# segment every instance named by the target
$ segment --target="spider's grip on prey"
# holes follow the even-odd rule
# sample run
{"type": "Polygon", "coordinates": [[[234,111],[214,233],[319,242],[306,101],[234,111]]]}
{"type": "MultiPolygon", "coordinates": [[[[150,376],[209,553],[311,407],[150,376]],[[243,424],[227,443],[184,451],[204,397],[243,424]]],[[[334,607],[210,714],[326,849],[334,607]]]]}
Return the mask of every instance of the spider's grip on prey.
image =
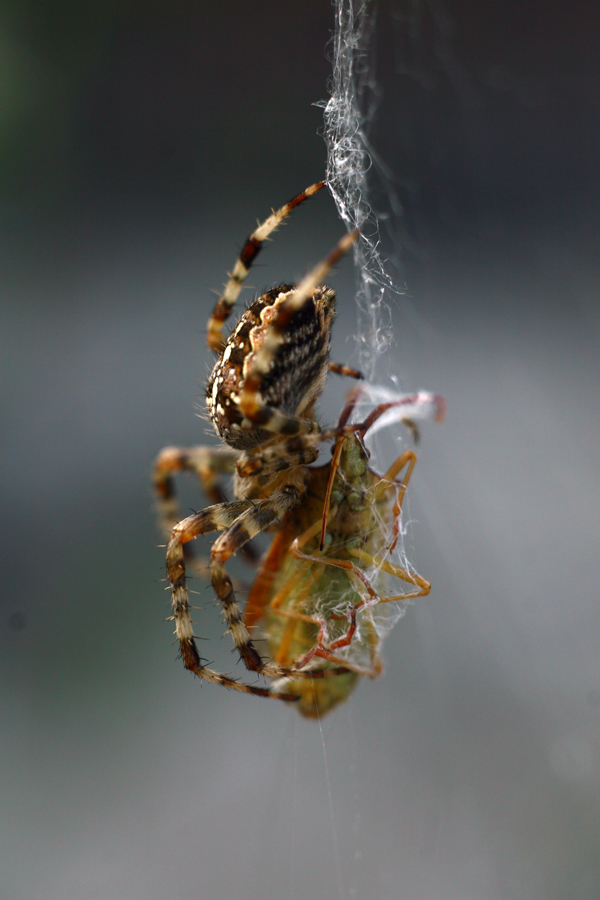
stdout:
{"type": "MultiPolygon", "coordinates": [[[[324,186],[318,181],[273,213],[247,239],[222,296],[218,299],[208,324],[208,344],[218,355],[206,388],[207,412],[222,443],[220,448],[165,449],[156,460],[154,481],[163,531],[169,534],[166,572],[171,585],[173,617],[184,666],[202,678],[237,690],[288,701],[298,700],[306,716],[315,705],[325,712],[357,674],[373,674],[380,670],[377,638],[369,631],[369,665],[356,665],[341,652],[364,642],[363,622],[371,606],[391,600],[381,594],[380,578],[373,584],[359,563],[369,560],[377,567],[384,548],[393,548],[398,535],[402,500],[414,462],[402,456],[397,463],[406,468],[403,480],[397,483],[395,471],[385,483],[369,469],[361,436],[371,425],[347,425],[351,409],[345,408],[337,428],[322,430],[314,410],[329,371],[360,380],[358,370],[330,361],[331,330],[336,310],[336,294],[323,280],[358,237],[358,231],[346,233],[328,255],[297,284],[282,282],[255,299],[242,314],[228,336],[222,334],[251,266],[267,238],[292,210],[324,186]],[[279,680],[268,689],[248,684],[208,668],[200,658],[193,633],[187,587],[186,546],[200,535],[221,531],[211,547],[210,578],[240,659],[248,671],[279,680]],[[231,556],[247,547],[254,536],[267,532],[275,535],[250,592],[245,613],[241,611],[227,566],[231,556]],[[183,470],[196,474],[214,504],[180,522],[172,477],[183,470]],[[323,611],[303,609],[311,592],[307,585],[320,583],[323,570],[328,572],[334,595],[345,587],[348,595],[356,594],[355,602],[323,611]],[[274,633],[279,633],[282,617],[287,623],[279,640],[268,640],[272,660],[261,658],[250,631],[261,620],[270,622],[266,608],[275,610],[274,633]],[[312,467],[325,440],[337,441],[332,461],[324,467],[312,467]],[[220,485],[221,477],[233,475],[235,500],[227,501],[220,485]],[[354,529],[379,536],[354,547],[354,529]],[[392,538],[385,537],[377,524],[382,510],[392,538]],[[310,706],[309,696],[316,697],[313,679],[323,686],[320,700],[310,706]],[[373,495],[377,517],[369,523],[370,500],[360,498],[373,495]],[[363,479],[348,492],[355,467],[363,479]],[[342,630],[333,637],[328,632],[335,621],[342,630]],[[286,583],[283,572],[298,568],[286,583]],[[324,551],[326,529],[330,539],[324,551]]],[[[390,573],[417,588],[399,599],[420,595],[428,590],[428,583],[395,565],[390,573]]]]}

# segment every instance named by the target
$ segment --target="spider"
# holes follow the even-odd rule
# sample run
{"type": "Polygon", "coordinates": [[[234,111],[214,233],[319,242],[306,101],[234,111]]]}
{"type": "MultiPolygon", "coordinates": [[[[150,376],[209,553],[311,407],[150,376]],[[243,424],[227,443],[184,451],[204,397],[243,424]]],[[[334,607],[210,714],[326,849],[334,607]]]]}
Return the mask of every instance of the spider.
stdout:
{"type": "Polygon", "coordinates": [[[378,419],[391,408],[398,408],[404,422],[419,437],[413,419],[432,415],[440,421],[444,413],[444,401],[440,397],[422,392],[376,406],[364,422],[350,432],[345,426],[362,391],[352,392],[339,420],[338,436],[330,463],[311,469],[303,503],[287,512],[259,568],[245,607],[245,624],[250,628],[262,621],[272,657],[281,667],[301,669],[316,659],[322,659],[334,676],[313,683],[291,675],[273,684],[273,689],[299,696],[298,711],[308,718],[320,717],[348,697],[361,675],[375,677],[381,673],[380,641],[404,611],[406,603],[429,593],[431,584],[416,573],[391,561],[400,534],[402,502],[416,461],[415,453],[408,449],[397,458],[382,477],[368,467],[369,454],[362,439],[378,419]],[[414,587],[399,593],[386,593],[390,576],[414,587]]]}
{"type": "MultiPolygon", "coordinates": [[[[336,429],[320,430],[314,409],[329,370],[360,379],[360,372],[328,360],[336,298],[334,291],[320,281],[355,241],[357,232],[345,235],[327,257],[298,284],[279,284],[253,301],[226,339],[222,329],[232,310],[250,268],[266,239],[293,209],[324,186],[322,181],[306,189],[266,219],[248,238],[208,324],[208,344],[218,355],[206,388],[208,414],[223,444],[219,447],[164,448],[155,463],[154,482],[163,530],[170,534],[167,550],[167,574],[171,587],[175,631],[185,667],[203,679],[240,691],[306,705],[301,685],[305,679],[327,679],[358,674],[344,661],[331,653],[342,644],[327,645],[323,627],[313,648],[306,639],[298,641],[303,658],[298,660],[278,649],[275,661],[264,661],[257,651],[239,607],[226,563],[236,551],[249,552],[249,541],[260,532],[274,531],[286,538],[276,538],[252,590],[249,621],[253,625],[269,596],[264,587],[268,571],[275,577],[275,558],[288,541],[295,561],[304,550],[303,535],[316,516],[319,502],[328,511],[334,491],[333,478],[339,466],[345,477],[348,467],[343,451],[357,442],[349,436],[364,429],[364,425],[347,425],[350,408],[336,429]],[[193,632],[186,579],[187,546],[200,535],[215,531],[223,532],[211,546],[210,577],[238,654],[248,670],[280,681],[268,688],[246,683],[211,669],[200,657],[193,632]],[[197,474],[213,505],[179,522],[172,475],[183,470],[197,474]],[[338,440],[333,460],[326,469],[332,480],[328,491],[323,495],[319,478],[310,464],[316,460],[321,441],[338,440]],[[233,474],[235,499],[228,501],[220,490],[219,477],[233,474]]],[[[340,541],[347,528],[353,530],[351,513],[336,520],[338,557],[327,563],[338,580],[361,580],[358,566],[347,567],[340,541]],[[339,568],[345,569],[351,574],[340,577],[339,568]]],[[[408,458],[403,493],[414,464],[408,458]]],[[[354,620],[348,628],[347,645],[357,629],[354,620]]],[[[399,528],[400,505],[394,513],[394,528],[399,528]]],[[[382,489],[373,494],[377,505],[385,493],[382,489]]],[[[362,552],[369,554],[376,546],[371,542],[362,552]]],[[[407,571],[406,580],[418,584],[407,571]]],[[[322,515],[324,539],[326,513],[322,515]]],[[[313,555],[305,558],[317,566],[313,555]]],[[[296,607],[287,610],[296,617],[296,607]]]]}
{"type": "MultiPolygon", "coordinates": [[[[154,485],[159,504],[161,525],[170,535],[167,551],[167,575],[171,584],[173,617],[184,666],[201,678],[244,692],[296,701],[299,696],[243,683],[209,668],[200,657],[193,634],[186,580],[185,545],[203,533],[223,531],[212,546],[210,564],[211,581],[239,655],[247,669],[272,678],[290,675],[291,669],[262,660],[253,644],[239,608],[225,562],[260,532],[278,528],[278,522],[293,508],[302,503],[310,476],[308,465],[318,457],[318,444],[333,434],[319,430],[314,408],[329,370],[360,379],[358,371],[328,360],[336,299],[334,291],[320,281],[357,239],[357,232],[346,234],[331,253],[297,285],[281,283],[252,302],[226,339],[222,329],[232,310],[249,270],[266,239],[295,207],[325,186],[318,181],[273,213],[248,237],[223,293],[217,302],[208,324],[208,344],[219,355],[206,387],[208,413],[224,446],[183,449],[168,447],[160,453],[154,467],[154,485]],[[172,475],[181,471],[196,472],[214,505],[178,522],[172,475]],[[228,502],[219,487],[219,476],[235,473],[235,499],[228,502]]],[[[312,669],[295,677],[330,677],[330,670],[312,669]]]]}

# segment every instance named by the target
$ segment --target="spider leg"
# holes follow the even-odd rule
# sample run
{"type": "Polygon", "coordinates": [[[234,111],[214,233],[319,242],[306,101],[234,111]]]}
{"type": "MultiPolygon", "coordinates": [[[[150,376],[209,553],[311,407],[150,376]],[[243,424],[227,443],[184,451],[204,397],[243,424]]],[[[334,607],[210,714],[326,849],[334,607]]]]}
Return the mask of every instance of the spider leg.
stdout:
{"type": "MultiPolygon", "coordinates": [[[[304,440],[302,435],[298,435],[289,439],[284,446],[274,444],[274,449],[268,449],[262,453],[248,454],[243,454],[238,458],[237,469],[238,475],[246,477],[259,472],[263,474],[273,474],[298,465],[308,465],[317,459],[319,451],[304,440]]],[[[363,373],[342,364],[330,362],[328,365],[329,371],[357,379],[363,379],[363,373]]],[[[276,415],[271,415],[271,421],[274,426],[277,420],[276,415]]],[[[316,437],[312,439],[316,444],[321,442],[321,438],[316,437]]],[[[285,433],[290,433],[288,428],[285,433]]]]}
{"type": "Polygon", "coordinates": [[[298,504],[299,498],[298,492],[292,485],[266,499],[257,501],[240,515],[233,523],[215,542],[212,547],[210,568],[213,587],[222,605],[229,631],[242,660],[248,669],[269,677],[286,676],[293,672],[294,676],[319,678],[332,676],[339,673],[334,669],[317,669],[301,672],[263,661],[258,653],[250,636],[235,596],[233,585],[225,567],[226,562],[245,542],[258,533],[266,529],[289,510],[298,504]]]}
{"type": "Polygon", "coordinates": [[[306,441],[306,435],[300,435],[281,443],[273,445],[262,452],[251,454],[242,454],[238,459],[236,470],[240,477],[244,478],[260,473],[261,476],[267,476],[301,465],[308,465],[318,458],[319,450],[306,441]]]}
{"type": "Polygon", "coordinates": [[[211,561],[210,566],[212,583],[218,598],[222,605],[228,627],[236,647],[246,667],[251,671],[263,671],[263,663],[251,640],[236,599],[232,583],[225,567],[226,561],[249,540],[255,535],[264,530],[298,503],[298,492],[293,490],[276,494],[272,497],[258,501],[238,517],[227,530],[214,542],[211,552],[211,561]]]}
{"type": "Polygon", "coordinates": [[[202,490],[213,504],[219,504],[227,501],[219,485],[219,481],[222,476],[232,474],[235,470],[235,463],[239,453],[227,447],[215,447],[198,446],[189,448],[165,447],[159,454],[154,464],[153,477],[154,492],[157,501],[160,529],[165,536],[169,536],[175,526],[181,519],[178,507],[173,475],[183,472],[189,472],[197,476],[202,490]]]}
{"type": "Polygon", "coordinates": [[[184,657],[185,667],[200,678],[238,691],[264,697],[281,700],[288,702],[297,702],[300,698],[298,694],[284,693],[280,691],[248,684],[217,672],[204,665],[198,655],[195,643],[189,648],[188,660],[184,657]]]}
{"type": "MultiPolygon", "coordinates": [[[[159,454],[154,464],[153,477],[153,486],[157,503],[159,529],[169,539],[173,529],[181,520],[181,516],[176,496],[174,475],[185,472],[197,475],[201,489],[214,505],[227,503],[227,498],[220,487],[220,478],[235,473],[235,463],[240,453],[226,446],[215,447],[196,446],[189,448],[165,447],[159,454]]],[[[258,556],[255,546],[250,543],[244,546],[244,555],[248,562],[256,563],[258,556]]],[[[185,558],[196,565],[201,566],[188,542],[184,548],[185,558]]]]}
{"type": "Polygon", "coordinates": [[[173,619],[175,623],[175,633],[179,642],[181,655],[186,668],[203,679],[243,692],[293,702],[299,700],[297,695],[246,684],[230,677],[216,672],[203,664],[194,637],[188,596],[183,548],[186,543],[204,533],[229,528],[245,511],[254,509],[252,502],[247,500],[239,500],[213,506],[178,523],[173,530],[167,551],[167,572],[172,588],[172,597],[173,619]]]}
{"type": "Polygon", "coordinates": [[[247,239],[228,282],[222,295],[218,300],[208,324],[208,341],[209,347],[218,353],[222,353],[226,342],[222,332],[223,326],[236,302],[251,265],[262,248],[263,243],[295,207],[321,189],[325,183],[321,181],[309,187],[269,216],[247,239]]]}
{"type": "Polygon", "coordinates": [[[318,444],[334,439],[339,440],[350,434],[363,431],[365,423],[345,424],[336,428],[320,431],[314,422],[314,429],[312,433],[296,434],[290,437],[282,436],[282,440],[272,443],[261,451],[244,453],[239,456],[236,465],[237,474],[243,477],[259,474],[271,474],[298,465],[308,465],[318,457],[318,444]]]}
{"type": "Polygon", "coordinates": [[[227,528],[239,517],[240,513],[252,506],[252,502],[247,500],[243,501],[238,500],[210,507],[181,521],[174,527],[168,544],[166,565],[168,578],[171,584],[172,596],[173,618],[184,664],[194,672],[200,658],[194,640],[189,604],[184,552],[184,545],[202,534],[227,528]]]}

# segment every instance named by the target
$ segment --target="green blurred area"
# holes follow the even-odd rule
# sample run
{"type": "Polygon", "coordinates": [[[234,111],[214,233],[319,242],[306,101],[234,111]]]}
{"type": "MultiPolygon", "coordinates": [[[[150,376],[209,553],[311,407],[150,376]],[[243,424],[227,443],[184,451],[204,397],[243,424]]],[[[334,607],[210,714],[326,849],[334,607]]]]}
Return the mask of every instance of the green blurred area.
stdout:
{"type": "Polygon", "coordinates": [[[0,15],[0,183],[3,202],[16,203],[52,203],[66,190],[72,179],[76,128],[76,110],[88,87],[98,61],[106,50],[109,36],[117,15],[122,16],[124,5],[116,2],[29,3],[4,1],[0,15]]]}

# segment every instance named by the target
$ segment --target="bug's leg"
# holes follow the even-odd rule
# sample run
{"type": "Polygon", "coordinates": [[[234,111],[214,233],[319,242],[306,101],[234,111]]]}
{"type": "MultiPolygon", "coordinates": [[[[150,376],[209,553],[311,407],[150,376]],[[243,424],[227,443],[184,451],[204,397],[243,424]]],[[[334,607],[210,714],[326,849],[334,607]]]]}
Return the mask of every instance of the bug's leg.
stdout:
{"type": "MultiPolygon", "coordinates": [[[[391,563],[383,557],[389,555],[395,548],[400,533],[402,504],[410,478],[416,462],[416,455],[411,451],[406,451],[397,458],[374,489],[373,502],[377,502],[381,495],[393,486],[397,489],[392,514],[392,539],[382,554],[374,555],[357,547],[347,547],[349,555],[371,567],[375,567],[407,583],[415,586],[416,590],[380,596],[375,599],[368,587],[369,599],[364,599],[353,607],[350,613],[351,625],[345,637],[323,648],[319,648],[313,655],[321,656],[332,662],[338,662],[336,657],[330,655],[332,650],[338,649],[349,644],[355,631],[357,614],[363,609],[377,603],[400,602],[412,600],[421,596],[425,596],[430,592],[431,586],[429,582],[416,573],[396,564],[391,563]],[[396,476],[405,468],[401,481],[396,481],[396,476]]],[[[366,586],[365,575],[359,567],[353,567],[348,570],[366,586]]],[[[338,565],[339,561],[318,557],[320,563],[338,565]]],[[[343,568],[348,568],[347,561],[341,561],[346,564],[343,568]]],[[[293,543],[292,552],[296,549],[293,543]]]]}
{"type": "Polygon", "coordinates": [[[264,616],[268,607],[271,613],[283,616],[288,620],[274,654],[274,661],[284,668],[294,664],[290,646],[297,637],[297,623],[302,620],[318,627],[319,621],[301,612],[310,596],[313,587],[322,573],[322,567],[314,565],[304,570],[300,569],[291,579],[287,579],[276,594],[272,597],[272,588],[275,578],[285,563],[293,537],[283,531],[276,535],[268,552],[262,561],[248,596],[244,614],[245,623],[249,629],[258,623],[264,616]],[[291,594],[294,598],[293,609],[281,608],[291,594]]]}
{"type": "Polygon", "coordinates": [[[303,612],[310,600],[314,586],[322,575],[322,567],[314,565],[304,571],[300,570],[295,576],[288,580],[273,598],[270,605],[270,612],[285,617],[287,621],[277,645],[277,650],[274,656],[276,662],[282,666],[295,667],[296,660],[291,651],[292,644],[298,640],[298,622],[304,622],[317,627],[321,623],[314,617],[303,612]],[[290,593],[293,598],[293,605],[283,608],[284,603],[288,600],[290,593]]]}
{"type": "MultiPolygon", "coordinates": [[[[379,603],[409,600],[429,594],[431,587],[430,583],[420,575],[394,563],[390,563],[386,557],[395,549],[401,529],[401,521],[402,505],[408,484],[416,462],[416,455],[411,451],[405,451],[394,462],[372,491],[371,505],[377,503],[383,494],[393,488],[396,488],[396,496],[392,510],[392,537],[390,543],[379,553],[375,555],[357,547],[348,547],[348,554],[369,566],[378,568],[406,583],[414,585],[418,590],[405,592],[379,597],[379,603]],[[399,482],[395,477],[405,468],[403,478],[399,482]]],[[[327,558],[319,558],[322,564],[327,564],[327,558]]],[[[362,605],[371,605],[370,601],[364,601],[362,605]]]]}
{"type": "MultiPolygon", "coordinates": [[[[379,569],[406,583],[414,585],[416,589],[377,597],[376,601],[372,598],[362,600],[349,611],[350,627],[343,638],[324,646],[321,632],[319,638],[321,645],[309,657],[316,656],[324,658],[337,665],[344,661],[331,652],[349,645],[356,629],[356,617],[361,610],[365,610],[376,604],[395,602],[409,602],[419,597],[428,595],[431,589],[431,584],[419,574],[375,556],[359,548],[348,548],[349,554],[366,565],[379,569]]],[[[371,677],[376,677],[381,671],[381,662],[377,648],[378,640],[374,626],[363,619],[361,627],[370,627],[372,634],[368,640],[372,648],[372,669],[366,673],[348,662],[347,666],[360,674],[367,674],[371,677]]],[[[385,552],[390,552],[397,540],[398,529],[394,526],[395,537],[385,552]]],[[[361,571],[358,567],[351,572],[353,577],[361,571]]],[[[308,661],[303,659],[301,663],[308,661]]]]}
{"type": "MultiPolygon", "coordinates": [[[[367,672],[336,656],[334,651],[350,645],[356,629],[356,618],[359,612],[383,602],[402,601],[410,600],[428,594],[431,585],[417,574],[378,558],[357,548],[348,548],[348,554],[368,564],[382,569],[390,574],[416,586],[417,590],[382,597],[374,589],[364,571],[351,560],[304,553],[302,547],[318,534],[322,523],[318,521],[292,542],[291,552],[294,557],[310,563],[312,565],[329,566],[345,570],[350,580],[357,583],[357,593],[368,594],[360,602],[351,607],[347,615],[350,625],[345,635],[330,643],[326,643],[326,624],[322,619],[319,623],[319,635],[316,645],[293,665],[303,669],[314,657],[322,658],[333,664],[343,665],[362,674],[369,674],[372,678],[379,673],[381,667],[377,663],[378,656],[374,657],[374,667],[367,672]]],[[[402,500],[412,467],[400,485],[394,509],[393,538],[391,544],[384,550],[387,554],[395,545],[400,527],[396,520],[400,517],[402,500]]],[[[402,459],[405,466],[407,454],[403,454],[390,469],[390,473],[397,470],[396,466],[402,459]]],[[[390,484],[389,480],[386,485],[389,490],[390,484]]],[[[372,646],[376,651],[376,642],[372,646]]],[[[393,485],[399,484],[392,480],[393,485]]]]}
{"type": "Polygon", "coordinates": [[[361,606],[359,605],[351,609],[348,615],[350,626],[346,635],[334,641],[327,643],[327,623],[323,620],[315,623],[319,625],[317,644],[303,657],[296,661],[295,665],[304,666],[315,657],[322,658],[337,666],[341,666],[360,675],[375,678],[382,673],[382,663],[378,647],[379,639],[375,628],[372,622],[366,621],[361,622],[361,629],[367,632],[367,642],[370,648],[371,664],[370,669],[359,665],[349,660],[336,656],[334,651],[349,645],[357,628],[356,621],[357,614],[361,606]]]}
{"type": "MultiPolygon", "coordinates": [[[[294,669],[303,669],[315,655],[348,669],[345,661],[333,657],[331,651],[349,644],[356,629],[356,612],[350,611],[351,624],[347,635],[325,646],[325,622],[317,617],[300,612],[316,580],[321,576],[323,567],[328,565],[345,569],[352,580],[359,579],[368,592],[371,604],[376,603],[379,599],[363,572],[351,561],[306,554],[301,549],[319,533],[321,525],[320,518],[291,543],[291,553],[295,558],[311,563],[308,572],[298,574],[296,581],[300,581],[305,577],[305,583],[299,591],[295,591],[296,601],[294,609],[282,611],[278,609],[289,594],[290,584],[286,584],[273,599],[271,605],[272,610],[287,616],[292,620],[299,620],[319,626],[319,632],[317,644],[298,660],[292,664],[294,669]]],[[[288,644],[292,642],[294,623],[290,621],[288,644]]],[[[362,608],[361,604],[357,604],[357,609],[362,608]]]]}
{"type": "Polygon", "coordinates": [[[413,451],[408,450],[399,456],[390,467],[374,490],[374,503],[393,485],[397,485],[398,489],[392,513],[393,517],[393,538],[386,551],[387,555],[393,551],[400,535],[402,505],[408,484],[418,458],[413,451]],[[401,481],[397,482],[396,477],[406,466],[406,470],[401,481]]]}
{"type": "MultiPolygon", "coordinates": [[[[323,617],[302,612],[309,600],[314,586],[322,575],[323,566],[313,562],[305,572],[298,573],[292,581],[288,581],[273,599],[270,606],[272,612],[287,618],[289,624],[285,627],[279,642],[275,658],[278,663],[294,670],[302,669],[316,657],[324,659],[331,664],[337,667],[336,674],[342,674],[349,670],[365,676],[376,677],[381,671],[381,662],[378,650],[378,640],[376,631],[369,622],[361,622],[361,629],[368,632],[367,640],[371,648],[371,667],[367,669],[335,655],[333,651],[350,643],[356,629],[356,613],[350,612],[344,619],[350,619],[351,624],[348,633],[342,639],[327,643],[327,623],[323,617]],[[297,638],[297,630],[299,621],[314,626],[316,634],[316,643],[306,653],[290,662],[292,644],[297,638]],[[294,608],[281,608],[291,592],[294,596],[294,608]]],[[[314,527],[311,531],[311,537],[315,536],[318,530],[314,527]]],[[[316,557],[320,562],[324,562],[320,557],[316,557]]]]}
{"type": "Polygon", "coordinates": [[[339,363],[330,362],[328,367],[330,372],[361,380],[365,377],[363,375],[360,371],[339,363]]]}
{"type": "MultiPolygon", "coordinates": [[[[346,405],[341,414],[337,428],[339,435],[333,454],[331,469],[325,496],[320,542],[320,551],[324,548],[326,525],[331,499],[331,494],[343,447],[343,437],[349,431],[347,423],[361,394],[361,387],[350,392],[346,405]]],[[[396,402],[396,405],[415,404],[423,408],[426,403],[433,407],[436,420],[441,421],[445,410],[445,403],[442,398],[435,395],[421,394],[423,395],[411,395],[396,402]]],[[[405,477],[393,511],[395,532],[395,539],[390,547],[389,552],[393,550],[398,539],[400,510],[408,482],[417,457],[411,454],[412,462],[405,477]]],[[[364,435],[379,417],[390,408],[390,404],[380,404],[358,430],[364,435]]],[[[383,482],[393,481],[404,465],[408,455],[402,454],[392,465],[383,478],[383,482]]],[[[419,430],[411,418],[402,418],[402,422],[411,432],[416,444],[419,439],[419,430]]]]}
{"type": "Polygon", "coordinates": [[[415,465],[417,457],[412,451],[405,451],[392,464],[379,483],[373,489],[373,503],[378,502],[383,494],[392,487],[396,487],[396,496],[392,511],[392,539],[382,553],[375,556],[359,548],[349,548],[349,554],[371,566],[375,565],[394,577],[407,583],[415,585],[419,590],[402,594],[385,596],[380,602],[392,602],[396,600],[400,601],[427,595],[430,591],[431,587],[430,583],[415,572],[411,572],[403,567],[389,562],[386,558],[395,548],[400,534],[402,506],[407,487],[415,465]],[[396,480],[397,475],[405,468],[403,477],[400,481],[396,480]]]}
{"type": "Polygon", "coordinates": [[[398,594],[388,595],[379,598],[378,603],[413,600],[418,597],[429,595],[431,588],[431,584],[416,572],[412,572],[405,568],[374,556],[358,548],[353,548],[348,551],[351,555],[370,566],[375,566],[389,574],[409,584],[415,585],[419,590],[405,592],[398,594]]]}
{"type": "Polygon", "coordinates": [[[321,523],[321,530],[319,546],[320,551],[323,551],[325,542],[327,521],[329,516],[331,502],[331,498],[335,476],[338,470],[342,450],[345,439],[339,438],[333,450],[332,458],[330,466],[330,476],[328,480],[324,501],[321,523]]]}
{"type": "Polygon", "coordinates": [[[208,323],[208,343],[210,348],[219,354],[223,352],[225,341],[223,334],[223,326],[236,302],[251,265],[262,248],[263,243],[293,209],[324,186],[322,181],[311,186],[296,196],[266,219],[247,239],[235,265],[234,269],[222,295],[218,300],[208,323]]]}

